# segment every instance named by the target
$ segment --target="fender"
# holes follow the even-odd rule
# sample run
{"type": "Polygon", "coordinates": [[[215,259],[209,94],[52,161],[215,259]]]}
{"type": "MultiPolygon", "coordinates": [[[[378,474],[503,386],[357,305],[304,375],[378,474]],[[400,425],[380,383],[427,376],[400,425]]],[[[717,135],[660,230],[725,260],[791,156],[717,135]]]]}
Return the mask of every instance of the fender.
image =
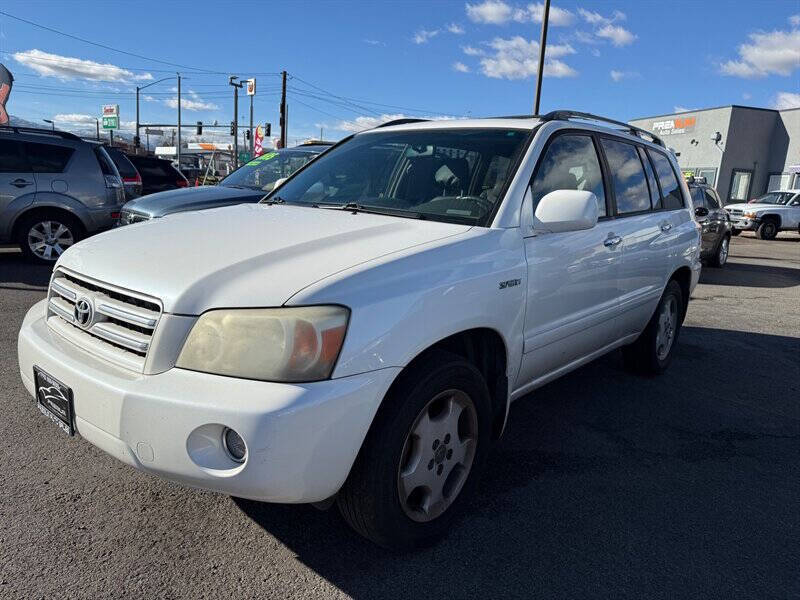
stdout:
{"type": "Polygon", "coordinates": [[[14,220],[10,227],[11,232],[21,216],[30,210],[45,208],[55,208],[67,211],[75,216],[82,224],[88,233],[96,229],[92,215],[88,208],[82,203],[70,196],[65,195],[53,192],[36,192],[35,201],[27,206],[15,216],[14,220]]]}
{"type": "Polygon", "coordinates": [[[19,216],[33,204],[35,200],[35,192],[31,192],[17,197],[0,212],[0,240],[7,241],[13,241],[11,238],[13,227],[19,216]]]}

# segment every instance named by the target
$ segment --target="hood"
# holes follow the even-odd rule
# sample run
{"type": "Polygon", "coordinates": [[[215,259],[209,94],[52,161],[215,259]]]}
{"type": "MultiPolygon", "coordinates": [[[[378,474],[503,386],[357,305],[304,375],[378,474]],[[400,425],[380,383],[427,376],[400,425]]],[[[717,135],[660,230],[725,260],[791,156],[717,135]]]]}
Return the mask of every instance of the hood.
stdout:
{"type": "Polygon", "coordinates": [[[265,196],[267,192],[245,188],[237,188],[225,186],[200,186],[198,187],[182,188],[155,193],[132,200],[124,205],[123,209],[155,217],[160,217],[171,213],[211,208],[246,202],[256,202],[265,196]]]}
{"type": "Polygon", "coordinates": [[[468,231],[469,226],[361,213],[286,205],[241,204],[212,210],[176,214],[167,219],[157,219],[115,229],[89,238],[69,248],[60,258],[58,265],[106,283],[160,298],[166,312],[195,315],[211,308],[228,307],[279,307],[301,289],[339,271],[387,254],[468,231]]]}
{"type": "Polygon", "coordinates": [[[761,210],[768,210],[778,208],[783,208],[783,206],[774,204],[754,203],[739,203],[735,204],[729,204],[724,207],[727,210],[732,210],[734,209],[741,210],[745,212],[749,212],[761,210]]]}

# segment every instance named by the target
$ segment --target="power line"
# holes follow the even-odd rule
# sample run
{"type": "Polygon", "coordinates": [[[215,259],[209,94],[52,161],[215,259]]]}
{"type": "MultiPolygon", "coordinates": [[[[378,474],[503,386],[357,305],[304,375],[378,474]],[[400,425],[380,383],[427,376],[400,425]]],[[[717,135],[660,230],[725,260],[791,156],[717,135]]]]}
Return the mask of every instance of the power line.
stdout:
{"type": "Polygon", "coordinates": [[[319,108],[306,103],[302,101],[295,97],[292,100],[315,111],[328,116],[345,121],[346,119],[344,118],[325,111],[319,108]]]}

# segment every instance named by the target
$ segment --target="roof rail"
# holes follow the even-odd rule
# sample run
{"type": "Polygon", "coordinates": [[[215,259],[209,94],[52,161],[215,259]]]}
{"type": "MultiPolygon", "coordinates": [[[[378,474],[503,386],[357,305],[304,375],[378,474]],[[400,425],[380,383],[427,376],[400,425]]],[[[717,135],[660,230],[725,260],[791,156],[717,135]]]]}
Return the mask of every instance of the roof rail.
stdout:
{"type": "Polygon", "coordinates": [[[566,120],[575,119],[595,121],[616,125],[626,130],[631,134],[646,140],[648,139],[654,143],[663,147],[666,147],[662,139],[654,134],[645,130],[627,123],[596,115],[582,112],[565,110],[557,110],[538,117],[541,121],[566,120]]]}
{"type": "Polygon", "coordinates": [[[16,133],[32,133],[40,135],[46,135],[60,137],[65,139],[76,140],[80,141],[82,139],[76,135],[69,132],[57,130],[38,128],[13,126],[7,125],[0,125],[0,130],[10,130],[16,133]]]}
{"type": "Polygon", "coordinates": [[[414,118],[401,118],[385,122],[376,126],[375,129],[390,126],[406,124],[411,123],[424,122],[430,119],[414,118]]]}

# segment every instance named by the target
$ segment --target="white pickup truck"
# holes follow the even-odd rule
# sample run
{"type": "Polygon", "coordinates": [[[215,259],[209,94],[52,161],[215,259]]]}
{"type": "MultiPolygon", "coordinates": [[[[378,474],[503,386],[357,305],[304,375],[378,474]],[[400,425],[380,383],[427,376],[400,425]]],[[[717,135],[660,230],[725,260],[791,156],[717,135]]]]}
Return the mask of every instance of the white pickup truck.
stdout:
{"type": "Polygon", "coordinates": [[[55,266],[47,297],[29,310],[18,337],[21,378],[41,412],[69,434],[77,434],[129,465],[187,485],[262,501],[337,504],[344,518],[360,533],[383,546],[405,548],[435,542],[473,493],[492,441],[503,432],[510,403],[544,384],[618,347],[632,371],[657,375],[670,364],[690,296],[700,274],[700,229],[676,161],[656,137],[623,123],[565,110],[543,116],[436,122],[403,121],[351,136],[293,175],[260,203],[178,214],[121,228],[83,241],[66,251],[55,266]]]}
{"type": "Polygon", "coordinates": [[[770,192],[748,203],[726,205],[725,209],[729,214],[733,228],[732,234],[737,235],[744,230],[754,230],[759,239],[770,240],[775,238],[779,231],[800,231],[800,190],[791,190],[770,192]]]}

